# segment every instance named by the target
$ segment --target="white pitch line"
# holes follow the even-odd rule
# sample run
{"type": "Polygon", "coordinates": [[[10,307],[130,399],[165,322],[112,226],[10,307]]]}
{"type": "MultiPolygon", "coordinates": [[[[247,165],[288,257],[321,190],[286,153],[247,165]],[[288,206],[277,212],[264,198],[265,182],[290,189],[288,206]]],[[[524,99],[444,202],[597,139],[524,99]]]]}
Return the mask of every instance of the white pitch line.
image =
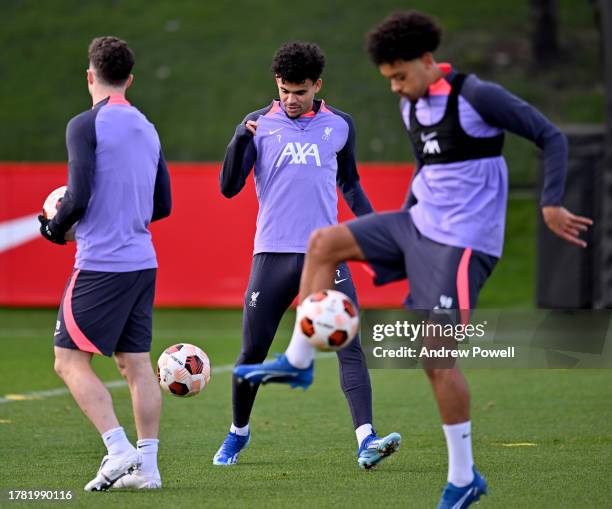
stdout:
{"type": "MultiPolygon", "coordinates": [[[[34,391],[22,394],[9,394],[4,397],[0,397],[0,404],[11,403],[19,401],[27,401],[44,399],[52,397],[64,396],[70,394],[68,389],[66,387],[40,391],[34,391]]],[[[111,389],[127,387],[127,382],[124,380],[115,380],[104,383],[107,388],[111,389]]],[[[229,365],[229,364],[212,368],[212,375],[229,372],[233,371],[234,365],[229,365]]],[[[316,355],[317,359],[323,359],[337,356],[333,353],[324,352],[316,355]]]]}
{"type": "MultiPolygon", "coordinates": [[[[69,391],[66,387],[40,391],[34,391],[23,394],[10,394],[0,398],[0,404],[21,401],[37,400],[60,396],[64,396],[69,394],[69,391]]],[[[127,382],[124,380],[116,380],[103,383],[107,388],[111,389],[127,387],[127,382]]],[[[212,369],[212,374],[222,373],[231,371],[234,366],[232,365],[223,365],[212,369]]]]}

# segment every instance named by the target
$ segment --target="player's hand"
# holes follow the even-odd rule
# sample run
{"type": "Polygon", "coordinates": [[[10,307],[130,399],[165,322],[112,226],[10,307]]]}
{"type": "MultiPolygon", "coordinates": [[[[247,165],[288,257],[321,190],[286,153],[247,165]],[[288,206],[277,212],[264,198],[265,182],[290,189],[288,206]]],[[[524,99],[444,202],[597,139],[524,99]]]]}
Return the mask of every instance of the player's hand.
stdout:
{"type": "Polygon", "coordinates": [[[249,132],[253,135],[255,135],[257,127],[257,121],[252,120],[248,120],[245,124],[245,126],[249,132]]]}
{"type": "Polygon", "coordinates": [[[583,248],[587,246],[586,242],[579,238],[580,232],[586,232],[593,223],[592,219],[585,217],[575,215],[563,207],[559,206],[546,206],[542,208],[543,219],[545,223],[550,230],[558,236],[566,241],[583,248]]]}
{"type": "Polygon", "coordinates": [[[38,219],[41,224],[40,228],[40,232],[43,237],[51,242],[62,245],[66,244],[66,240],[64,238],[64,234],[60,235],[53,231],[53,230],[50,226],[50,220],[45,218],[43,215],[39,215],[38,219]]]}

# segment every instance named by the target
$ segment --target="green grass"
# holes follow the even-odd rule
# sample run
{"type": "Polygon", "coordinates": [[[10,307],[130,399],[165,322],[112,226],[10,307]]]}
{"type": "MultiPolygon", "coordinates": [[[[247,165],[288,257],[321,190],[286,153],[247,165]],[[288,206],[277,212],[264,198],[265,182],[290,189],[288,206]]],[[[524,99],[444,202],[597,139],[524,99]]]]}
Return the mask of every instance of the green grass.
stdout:
{"type": "MultiPolygon", "coordinates": [[[[67,507],[289,507],[433,507],[445,481],[446,451],[431,392],[423,374],[417,371],[372,370],[376,425],[381,432],[400,431],[405,439],[402,451],[373,472],[360,471],[356,465],[354,436],[348,411],[339,387],[336,360],[328,358],[318,361],[315,384],[306,393],[272,385],[260,391],[252,419],[253,441],[235,468],[216,468],[211,465],[212,456],[224,437],[231,418],[229,372],[215,374],[214,367],[231,362],[239,347],[240,311],[156,311],[153,357],[173,341],[188,340],[199,343],[210,355],[214,372],[209,387],[196,399],[182,400],[164,396],[159,463],[165,486],[161,492],[88,494],[81,487],[91,478],[104,451],[100,438],[68,396],[0,404],[0,488],[74,490],[75,498],[67,507]]],[[[574,508],[607,506],[611,492],[609,478],[612,462],[611,408],[609,404],[610,371],[473,370],[466,373],[473,392],[474,449],[478,464],[489,480],[491,493],[482,503],[481,507],[574,508]],[[510,447],[502,445],[526,442],[536,446],[510,447]]],[[[1,310],[0,395],[62,386],[52,371],[50,344],[55,315],[53,310],[1,310]]],[[[117,413],[131,438],[135,437],[127,388],[112,390],[117,413]]],[[[95,366],[104,380],[118,379],[111,359],[99,359],[95,366]]],[[[288,315],[277,336],[288,338],[292,318],[288,315]]],[[[282,341],[274,349],[283,349],[282,341]]]]}
{"type": "MultiPolygon", "coordinates": [[[[234,469],[213,468],[212,456],[223,439],[231,419],[229,372],[215,373],[214,367],[232,364],[240,348],[241,310],[156,310],[152,359],[170,344],[181,341],[195,342],[205,349],[214,365],[211,384],[197,399],[185,400],[164,397],[159,461],[165,487],[161,492],[85,494],[81,488],[93,475],[104,451],[99,437],[68,395],[0,404],[0,488],[74,490],[76,497],[68,507],[300,507],[433,507],[445,481],[446,451],[430,387],[421,372],[410,370],[372,370],[376,426],[383,433],[398,429],[405,439],[403,450],[374,472],[360,472],[355,463],[355,444],[349,413],[339,387],[336,360],[327,358],[318,361],[315,385],[306,392],[271,386],[260,391],[252,418],[253,442],[234,469]]],[[[612,408],[609,404],[610,370],[471,370],[466,373],[473,395],[474,449],[478,464],[489,480],[492,493],[482,501],[481,507],[574,508],[607,506],[611,494],[609,474],[612,468],[612,408]],[[502,444],[527,443],[534,446],[509,447],[502,444]]],[[[51,333],[55,324],[56,310],[1,309],[0,314],[0,397],[63,387],[53,370],[51,333]]],[[[487,308],[532,307],[537,207],[531,199],[514,198],[509,201],[505,253],[481,294],[480,305],[487,308]]],[[[127,388],[112,389],[117,414],[133,440],[135,436],[127,388]]],[[[294,315],[290,311],[282,321],[273,350],[282,351],[291,332],[294,315]]],[[[94,366],[105,382],[119,379],[112,360],[96,357],[94,366]]]]}
{"type": "MultiPolygon", "coordinates": [[[[68,118],[91,106],[85,85],[86,47],[94,36],[111,33],[129,40],[137,55],[136,81],[128,96],[157,126],[169,160],[220,160],[236,125],[246,113],[266,105],[275,93],[269,69],[274,49],[288,40],[303,39],[318,42],[328,55],[321,97],[354,116],[358,133],[357,154],[359,160],[404,161],[412,157],[397,108],[397,101],[364,53],[364,34],[388,13],[401,8],[420,9],[437,16],[446,32],[438,54],[439,60],[449,60],[459,68],[499,82],[543,110],[554,122],[603,122],[604,110],[603,72],[600,62],[598,33],[590,5],[583,0],[559,1],[562,59],[546,69],[532,63],[529,55],[530,13],[528,0],[510,2],[434,0],[413,0],[409,5],[390,0],[369,1],[312,0],[300,11],[277,0],[265,0],[255,3],[245,0],[205,2],[190,0],[178,2],[133,0],[124,1],[59,0],[49,3],[32,0],[6,0],[0,4],[2,58],[0,62],[0,94],[5,98],[0,113],[0,123],[11,126],[0,138],[0,157],[4,160],[65,160],[64,131],[68,118]]],[[[513,138],[506,149],[513,184],[533,184],[535,169],[534,147],[513,138]]]]}
{"type": "MultiPolygon", "coordinates": [[[[187,401],[164,396],[161,436],[160,465],[165,488],[157,493],[84,494],[81,488],[93,475],[104,451],[99,437],[68,395],[0,404],[0,489],[72,489],[77,495],[68,507],[253,507],[433,507],[445,481],[446,449],[430,387],[421,372],[410,370],[372,370],[375,422],[381,433],[399,430],[405,439],[402,451],[374,472],[363,472],[356,467],[355,444],[349,413],[339,387],[336,360],[328,358],[318,360],[315,384],[306,393],[272,385],[260,390],[252,419],[254,441],[234,469],[213,468],[212,457],[227,431],[231,418],[230,373],[214,371],[216,367],[232,364],[240,348],[241,310],[156,310],[152,359],[170,344],[184,340],[200,344],[210,356],[213,367],[212,383],[199,397],[187,401]]],[[[612,467],[612,408],[609,403],[610,370],[469,370],[467,376],[473,395],[474,449],[478,464],[489,480],[491,493],[480,506],[506,508],[584,508],[608,506],[612,492],[608,478],[612,467]],[[514,447],[502,445],[527,442],[537,445],[514,447]]],[[[51,334],[57,317],[55,310],[0,309],[0,397],[63,387],[53,369],[51,334]]],[[[490,308],[532,307],[533,299],[536,207],[532,200],[514,198],[509,201],[505,254],[482,293],[479,305],[490,308]]],[[[127,388],[117,388],[112,391],[118,415],[133,440],[135,434],[127,388]]],[[[293,323],[291,311],[282,322],[272,351],[284,351],[293,323]]],[[[112,360],[95,358],[95,368],[105,382],[119,379],[112,360]]]]}

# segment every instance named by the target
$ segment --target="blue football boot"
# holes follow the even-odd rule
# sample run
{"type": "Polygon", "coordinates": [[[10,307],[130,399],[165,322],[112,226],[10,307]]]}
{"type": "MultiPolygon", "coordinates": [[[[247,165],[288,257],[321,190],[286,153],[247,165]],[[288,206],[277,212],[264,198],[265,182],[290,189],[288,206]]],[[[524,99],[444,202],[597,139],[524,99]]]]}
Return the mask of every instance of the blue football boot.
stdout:
{"type": "Polygon", "coordinates": [[[448,482],[444,490],[437,509],[464,509],[468,507],[473,503],[478,501],[482,495],[487,495],[487,483],[485,479],[474,466],[473,468],[474,478],[472,482],[466,486],[462,487],[458,487],[448,482]]]}
{"type": "Polygon", "coordinates": [[[272,383],[282,383],[289,384],[292,388],[301,387],[305,390],[313,383],[314,361],[306,369],[299,369],[291,365],[284,354],[275,354],[276,359],[259,364],[240,365],[235,367],[233,373],[241,381],[245,381],[254,385],[272,383]]]}
{"type": "Polygon", "coordinates": [[[357,461],[360,467],[368,470],[372,468],[385,458],[399,450],[401,443],[401,435],[395,432],[381,438],[377,437],[374,433],[365,438],[359,448],[357,461]]]}
{"type": "Polygon", "coordinates": [[[229,432],[221,446],[213,458],[213,465],[222,466],[227,466],[236,464],[240,453],[243,449],[247,447],[250,441],[250,433],[246,436],[240,436],[235,433],[229,432]]]}

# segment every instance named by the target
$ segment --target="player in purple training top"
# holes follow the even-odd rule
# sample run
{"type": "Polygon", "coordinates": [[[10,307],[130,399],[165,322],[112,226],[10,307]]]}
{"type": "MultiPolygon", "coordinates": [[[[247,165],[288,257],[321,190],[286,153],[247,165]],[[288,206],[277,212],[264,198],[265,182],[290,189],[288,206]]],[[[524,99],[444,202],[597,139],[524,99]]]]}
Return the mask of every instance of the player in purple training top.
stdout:
{"type": "Polygon", "coordinates": [[[148,226],[150,222],[169,216],[171,207],[170,181],[157,132],[145,116],[126,100],[125,93],[133,80],[134,55],[126,43],[114,37],[100,37],[93,40],[89,48],[88,87],[94,107],[71,119],[67,126],[68,172],[67,190],[57,214],[51,221],[40,216],[42,235],[49,241],[65,245],[64,234],[78,221],[76,228],[77,253],[74,269],[66,287],[59,311],[55,334],[55,370],[64,381],[80,408],[100,433],[108,451],[95,478],[84,487],[86,491],[106,490],[111,487],[134,488],[161,488],[161,481],[157,465],[158,433],[161,408],[160,390],[150,362],[150,350],[152,335],[152,311],[155,288],[157,261],[148,226]],[[110,393],[91,368],[92,354],[114,355],[118,369],[126,379],[130,390],[138,437],[137,449],[130,443],[114,412],[110,393]]]}
{"type": "MultiPolygon", "coordinates": [[[[444,315],[440,310],[468,310],[475,307],[479,291],[489,276],[502,252],[507,194],[507,169],[502,153],[504,131],[510,131],[532,141],[544,152],[544,187],[540,202],[545,222],[552,231],[569,242],[582,247],[587,244],[578,236],[593,223],[590,219],[574,215],[561,206],[566,169],[567,147],[564,135],[535,109],[500,86],[456,71],[450,65],[437,63],[432,55],[440,41],[441,29],[427,16],[414,11],[390,16],[368,35],[368,51],[383,76],[390,80],[392,91],[401,97],[400,106],[417,161],[418,172],[412,182],[410,195],[404,207],[398,212],[365,215],[347,223],[316,230],[310,239],[300,289],[300,301],[313,292],[331,287],[336,265],[346,260],[367,261],[375,271],[377,285],[408,277],[410,283],[409,308],[427,311],[430,319],[444,315]]],[[[465,508],[487,492],[487,483],[473,465],[468,386],[459,368],[455,365],[446,369],[430,366],[425,368],[438,404],[448,449],[449,464],[448,481],[439,504],[440,508],[465,508]]],[[[296,327],[289,349],[300,343],[303,354],[300,363],[314,356],[300,330],[296,327]]],[[[261,370],[264,364],[249,369],[261,370]]]]}
{"type": "MultiPolygon", "coordinates": [[[[373,210],[360,184],[354,155],[355,133],[352,117],[314,98],[321,88],[324,56],[316,44],[296,42],[283,45],[275,54],[272,67],[280,99],[244,117],[228,147],[221,175],[221,190],[228,199],[241,190],[253,167],[259,207],[251,273],[245,297],[243,317],[243,344],[236,365],[261,363],[265,359],[282,316],[298,293],[300,278],[309,235],[316,229],[337,223],[337,187],[356,216],[367,214],[373,210]]],[[[232,382],[233,421],[229,433],[212,460],[215,465],[233,465],[250,439],[249,419],[259,385],[271,382],[286,382],[306,389],[312,382],[311,359],[301,365],[302,344],[294,344],[296,348],[268,363],[265,377],[252,371],[245,375],[237,367],[232,382]],[[304,369],[286,375],[291,363],[304,369]]],[[[358,464],[364,468],[371,468],[399,447],[401,437],[396,432],[379,439],[373,429],[371,384],[358,337],[350,346],[338,352],[341,385],[350,407],[358,443],[358,464]]],[[[348,267],[340,262],[334,269],[334,287],[356,300],[356,294],[348,267]]]]}

